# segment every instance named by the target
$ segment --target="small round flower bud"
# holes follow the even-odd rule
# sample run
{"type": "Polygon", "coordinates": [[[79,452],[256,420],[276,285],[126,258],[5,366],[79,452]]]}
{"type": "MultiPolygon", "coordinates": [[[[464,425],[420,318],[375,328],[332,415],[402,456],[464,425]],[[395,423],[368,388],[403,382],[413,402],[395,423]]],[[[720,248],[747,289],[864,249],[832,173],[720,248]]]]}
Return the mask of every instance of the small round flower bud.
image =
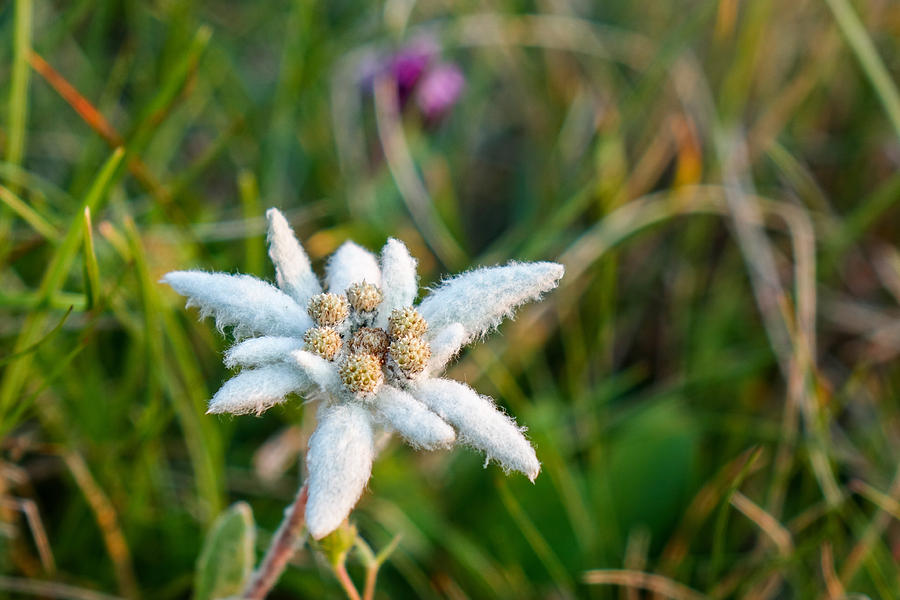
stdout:
{"type": "Polygon", "coordinates": [[[427,328],[427,322],[416,309],[411,306],[395,309],[391,314],[388,320],[388,332],[391,338],[397,339],[409,336],[416,337],[422,336],[425,332],[427,328]]]}
{"type": "Polygon", "coordinates": [[[372,312],[382,302],[383,298],[382,292],[378,286],[363,281],[350,285],[347,289],[346,293],[350,304],[353,309],[358,312],[372,312]]]}
{"type": "Polygon", "coordinates": [[[307,350],[328,360],[333,360],[339,351],[342,345],[341,337],[336,330],[331,327],[314,327],[307,330],[304,335],[304,340],[307,350]]]}
{"type": "Polygon", "coordinates": [[[307,308],[308,312],[318,325],[323,326],[331,326],[338,325],[346,319],[349,313],[349,306],[347,300],[341,295],[330,293],[322,293],[314,296],[310,299],[307,308]]]}
{"type": "Polygon", "coordinates": [[[429,345],[425,340],[420,337],[414,337],[408,336],[392,341],[389,348],[390,357],[405,376],[410,377],[422,372],[425,368],[431,356],[431,350],[429,345]]]}
{"type": "Polygon", "coordinates": [[[349,343],[350,352],[355,353],[365,353],[372,354],[382,360],[387,352],[390,343],[387,333],[381,328],[361,327],[353,335],[349,343]]]}
{"type": "Polygon", "coordinates": [[[349,354],[341,364],[338,371],[344,386],[353,393],[371,393],[377,390],[383,381],[383,375],[380,360],[372,354],[349,354]]]}

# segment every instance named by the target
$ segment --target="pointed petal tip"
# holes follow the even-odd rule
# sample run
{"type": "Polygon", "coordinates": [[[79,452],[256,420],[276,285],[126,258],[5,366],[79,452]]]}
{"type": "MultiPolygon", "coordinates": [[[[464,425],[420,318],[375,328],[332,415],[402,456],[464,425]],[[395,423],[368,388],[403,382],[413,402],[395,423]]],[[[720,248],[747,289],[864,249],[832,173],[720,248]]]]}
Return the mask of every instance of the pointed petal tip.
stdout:
{"type": "Polygon", "coordinates": [[[186,274],[191,272],[189,271],[178,270],[174,271],[171,271],[163,275],[158,281],[160,283],[166,284],[174,288],[178,281],[183,279],[186,274]]]}
{"type": "Polygon", "coordinates": [[[541,262],[525,263],[522,264],[532,266],[542,270],[550,289],[556,286],[565,273],[565,266],[560,263],[549,261],[539,261],[541,262]]]}

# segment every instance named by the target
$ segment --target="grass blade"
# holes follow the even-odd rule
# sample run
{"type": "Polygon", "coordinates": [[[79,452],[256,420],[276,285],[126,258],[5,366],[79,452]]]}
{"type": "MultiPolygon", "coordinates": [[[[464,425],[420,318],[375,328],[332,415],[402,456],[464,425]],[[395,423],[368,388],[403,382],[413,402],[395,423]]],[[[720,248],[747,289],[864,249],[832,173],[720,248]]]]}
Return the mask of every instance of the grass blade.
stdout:
{"type": "Polygon", "coordinates": [[[843,34],[873,87],[879,99],[896,134],[900,137],[900,95],[864,26],[850,4],[848,0],[826,0],[843,34]]]}
{"type": "Polygon", "coordinates": [[[92,309],[98,306],[101,292],[100,283],[99,267],[95,252],[90,207],[84,207],[84,233],[83,242],[85,290],[87,298],[87,308],[92,309]]]}
{"type": "Polygon", "coordinates": [[[25,221],[38,233],[46,239],[50,241],[56,241],[59,235],[55,227],[9,188],[0,185],[0,201],[8,207],[21,218],[25,221]]]}
{"type": "Polygon", "coordinates": [[[5,357],[0,358],[0,367],[13,360],[34,352],[42,345],[55,336],[61,329],[73,310],[73,306],[70,306],[58,323],[43,337],[30,346],[22,350],[5,357]]]}
{"type": "MultiPolygon", "coordinates": [[[[56,250],[43,276],[38,293],[39,303],[49,300],[61,287],[76,255],[84,229],[84,222],[80,213],[73,220],[65,237],[56,250]]],[[[33,355],[29,353],[17,358],[8,366],[0,383],[0,427],[7,429],[10,424],[4,422],[6,414],[17,399],[27,377],[33,355]]],[[[97,208],[105,198],[108,190],[114,179],[124,156],[124,149],[118,148],[110,157],[102,167],[95,178],[82,203],[82,208],[97,208]]],[[[38,340],[48,316],[46,311],[33,311],[26,319],[13,347],[13,352],[19,352],[30,346],[38,340]]]]}
{"type": "Polygon", "coordinates": [[[8,132],[6,152],[6,161],[16,166],[21,164],[24,153],[25,143],[25,133],[28,117],[28,93],[30,74],[28,60],[31,44],[32,16],[32,0],[17,0],[15,4],[14,31],[14,46],[7,122],[8,132]]]}

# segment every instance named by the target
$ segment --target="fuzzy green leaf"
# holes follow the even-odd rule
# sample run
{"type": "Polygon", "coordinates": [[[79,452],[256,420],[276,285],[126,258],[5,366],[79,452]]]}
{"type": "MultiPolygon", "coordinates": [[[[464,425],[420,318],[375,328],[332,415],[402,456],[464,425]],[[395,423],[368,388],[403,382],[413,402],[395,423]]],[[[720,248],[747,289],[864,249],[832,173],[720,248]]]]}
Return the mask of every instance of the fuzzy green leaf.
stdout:
{"type": "Polygon", "coordinates": [[[243,502],[238,502],[230,507],[215,520],[207,536],[197,564],[194,588],[194,600],[214,600],[239,594],[251,574],[255,560],[255,524],[250,506],[243,502]]]}

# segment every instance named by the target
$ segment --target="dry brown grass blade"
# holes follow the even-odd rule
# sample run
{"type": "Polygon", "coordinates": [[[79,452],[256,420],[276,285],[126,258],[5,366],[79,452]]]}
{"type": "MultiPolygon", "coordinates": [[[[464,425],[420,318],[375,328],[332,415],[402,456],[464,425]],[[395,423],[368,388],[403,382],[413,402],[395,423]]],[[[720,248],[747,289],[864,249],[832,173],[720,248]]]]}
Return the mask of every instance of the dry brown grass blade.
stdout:
{"type": "Polygon", "coordinates": [[[851,482],[851,488],[879,506],[862,535],[846,559],[840,570],[838,580],[843,585],[849,585],[869,556],[873,548],[880,538],[890,522],[892,516],[896,518],[900,517],[900,503],[896,500],[900,495],[900,467],[896,472],[888,494],[883,493],[859,480],[851,482]]]}
{"type": "Polygon", "coordinates": [[[114,506],[95,480],[83,458],[75,452],[67,451],[61,455],[94,514],[109,555],[113,563],[115,575],[121,592],[126,598],[133,599],[140,598],[130,551],[119,523],[114,506]]]}
{"type": "Polygon", "coordinates": [[[778,520],[740,492],[735,490],[730,502],[734,507],[757,525],[774,543],[780,554],[787,556],[793,552],[794,546],[791,534],[778,520]]]}
{"type": "Polygon", "coordinates": [[[0,575],[0,590],[45,598],[50,598],[66,600],[121,600],[120,597],[50,581],[44,581],[0,575]]]}
{"type": "Polygon", "coordinates": [[[582,580],[586,583],[593,585],[616,585],[653,592],[674,600],[705,600],[707,596],[673,580],[660,575],[638,571],[624,570],[592,570],[585,573],[582,580]]]}
{"type": "Polygon", "coordinates": [[[32,50],[29,56],[29,63],[36,72],[41,75],[82,118],[85,122],[107,142],[113,148],[125,145],[124,141],[104,116],[57,71],[44,59],[32,50]]]}
{"type": "Polygon", "coordinates": [[[659,570],[664,573],[672,573],[681,563],[687,555],[691,540],[696,534],[701,526],[718,505],[731,482],[747,467],[749,461],[754,461],[750,468],[754,470],[762,467],[764,461],[760,460],[761,448],[752,448],[747,450],[724,467],[713,480],[704,485],[696,495],[685,512],[685,516],[679,527],[667,543],[663,551],[659,570]]]}
{"type": "MultiPolygon", "coordinates": [[[[86,98],[43,58],[33,50],[28,58],[33,69],[47,81],[54,89],[111,148],[122,147],[126,145],[124,139],[91,102],[86,98]]],[[[128,169],[139,183],[159,202],[166,204],[172,199],[165,188],[153,175],[142,161],[134,156],[130,156],[127,161],[128,169]]]]}
{"type": "Polygon", "coordinates": [[[20,511],[25,515],[26,521],[30,530],[41,561],[42,566],[47,573],[52,574],[56,572],[56,566],[47,534],[36,503],[32,499],[9,497],[7,498],[0,498],[0,504],[8,508],[20,511]]]}
{"type": "Polygon", "coordinates": [[[825,581],[827,594],[825,596],[825,600],[838,600],[845,597],[845,591],[843,586],[835,571],[833,552],[832,547],[830,542],[824,542],[821,551],[821,563],[822,573],[825,581]]]}

